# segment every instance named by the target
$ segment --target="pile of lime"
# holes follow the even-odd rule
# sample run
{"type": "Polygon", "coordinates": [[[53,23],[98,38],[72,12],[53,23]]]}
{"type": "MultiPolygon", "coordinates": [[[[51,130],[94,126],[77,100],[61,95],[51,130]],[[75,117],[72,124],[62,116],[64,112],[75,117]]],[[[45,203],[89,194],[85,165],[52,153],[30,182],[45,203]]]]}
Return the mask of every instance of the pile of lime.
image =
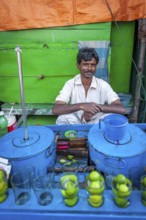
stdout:
{"type": "Polygon", "coordinates": [[[0,203],[4,202],[6,199],[8,195],[7,193],[8,187],[8,185],[5,171],[0,169],[0,203]]]}
{"type": "Polygon", "coordinates": [[[140,184],[141,184],[141,191],[142,195],[141,200],[144,206],[146,206],[146,176],[142,176],[140,184]]]}
{"type": "Polygon", "coordinates": [[[61,191],[62,197],[63,195],[64,202],[67,206],[72,207],[76,205],[79,199],[78,194],[79,189],[78,186],[78,179],[76,175],[74,174],[68,173],[70,174],[67,174],[63,175],[60,179],[61,191]]]}
{"type": "Polygon", "coordinates": [[[129,196],[130,196],[132,189],[132,184],[130,180],[124,175],[123,174],[119,174],[113,178],[112,185],[112,190],[114,195],[113,199],[116,205],[122,208],[127,208],[125,207],[129,206],[130,202],[129,196]]]}
{"type": "Polygon", "coordinates": [[[98,171],[94,170],[90,172],[86,177],[86,189],[88,193],[88,202],[91,206],[96,207],[100,207],[103,203],[103,195],[102,195],[104,191],[105,188],[104,179],[103,177],[98,171]]]}

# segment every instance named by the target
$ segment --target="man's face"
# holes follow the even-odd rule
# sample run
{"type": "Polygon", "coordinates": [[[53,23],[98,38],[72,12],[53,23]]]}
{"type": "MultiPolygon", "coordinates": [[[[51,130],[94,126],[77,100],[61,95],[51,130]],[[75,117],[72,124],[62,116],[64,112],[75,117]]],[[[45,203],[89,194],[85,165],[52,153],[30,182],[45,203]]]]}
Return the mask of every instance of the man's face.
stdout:
{"type": "Polygon", "coordinates": [[[96,64],[97,66],[95,58],[91,58],[93,59],[89,61],[82,60],[80,64],[77,64],[77,66],[80,71],[80,73],[83,77],[88,78],[92,78],[96,71],[96,64]]]}

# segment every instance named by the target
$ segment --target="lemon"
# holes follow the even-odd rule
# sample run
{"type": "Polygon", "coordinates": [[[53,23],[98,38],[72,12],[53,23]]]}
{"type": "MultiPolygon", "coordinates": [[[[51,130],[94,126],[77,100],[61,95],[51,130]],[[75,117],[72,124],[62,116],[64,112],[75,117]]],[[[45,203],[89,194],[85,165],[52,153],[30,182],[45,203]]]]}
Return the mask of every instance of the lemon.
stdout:
{"type": "Polygon", "coordinates": [[[6,200],[7,196],[7,194],[4,194],[0,196],[0,203],[4,202],[6,200]]]}
{"type": "Polygon", "coordinates": [[[103,200],[102,200],[97,203],[93,202],[89,197],[88,202],[91,206],[92,206],[96,208],[101,206],[103,202],[103,200]]]}
{"type": "Polygon", "coordinates": [[[6,177],[5,176],[5,171],[1,169],[0,170],[0,178],[6,177]]]}
{"type": "Polygon", "coordinates": [[[146,178],[145,176],[142,180],[143,186],[146,187],[146,178]]]}
{"type": "Polygon", "coordinates": [[[119,207],[126,208],[129,204],[129,202],[125,199],[117,197],[114,197],[114,200],[115,204],[119,206],[119,207]]]}
{"type": "Polygon", "coordinates": [[[1,181],[0,184],[0,191],[3,189],[6,184],[4,181],[1,181]]]}
{"type": "Polygon", "coordinates": [[[60,182],[62,184],[65,182],[70,181],[74,182],[75,184],[78,180],[77,176],[73,174],[68,174],[70,175],[65,175],[61,177],[60,182]]]}
{"type": "Polygon", "coordinates": [[[3,187],[0,191],[0,196],[1,196],[7,192],[8,188],[8,183],[4,183],[3,187]]]}
{"type": "Polygon", "coordinates": [[[100,179],[100,173],[96,171],[91,171],[89,175],[90,182],[91,181],[96,181],[100,179]]]}
{"type": "Polygon", "coordinates": [[[142,200],[143,205],[146,206],[146,200],[142,200]]]}
{"type": "Polygon", "coordinates": [[[103,184],[99,181],[92,181],[94,182],[90,182],[90,186],[86,188],[89,193],[93,195],[98,194],[102,194],[104,190],[104,185],[101,185],[103,184]]]}
{"type": "Polygon", "coordinates": [[[129,190],[128,186],[125,184],[117,184],[117,189],[122,193],[127,193],[129,190]]]}
{"type": "Polygon", "coordinates": [[[78,196],[75,197],[71,199],[64,199],[64,203],[68,206],[73,207],[71,206],[75,206],[78,201],[78,196]]]}
{"type": "Polygon", "coordinates": [[[100,185],[100,181],[94,181],[90,182],[90,188],[99,189],[100,189],[101,183],[100,185]]]}
{"type": "Polygon", "coordinates": [[[73,155],[69,155],[67,156],[68,160],[71,160],[75,157],[73,155]]]}
{"type": "Polygon", "coordinates": [[[64,159],[60,159],[60,163],[63,164],[67,163],[66,162],[66,160],[64,159]]]}
{"type": "Polygon", "coordinates": [[[100,195],[90,195],[89,198],[90,201],[94,203],[100,203],[102,200],[102,196],[100,195]]]}
{"type": "Polygon", "coordinates": [[[125,183],[126,182],[126,178],[123,174],[119,174],[113,179],[118,183],[125,183]]]}
{"type": "Polygon", "coordinates": [[[142,193],[142,198],[146,200],[146,191],[143,190],[142,193]]]}

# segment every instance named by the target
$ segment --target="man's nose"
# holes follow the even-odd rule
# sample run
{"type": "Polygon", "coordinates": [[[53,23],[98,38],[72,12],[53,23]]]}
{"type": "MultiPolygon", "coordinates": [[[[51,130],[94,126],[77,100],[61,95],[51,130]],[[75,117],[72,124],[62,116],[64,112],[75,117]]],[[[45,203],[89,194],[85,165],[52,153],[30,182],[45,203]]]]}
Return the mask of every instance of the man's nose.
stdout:
{"type": "Polygon", "coordinates": [[[88,68],[89,70],[92,69],[92,65],[90,64],[88,64],[88,68]]]}

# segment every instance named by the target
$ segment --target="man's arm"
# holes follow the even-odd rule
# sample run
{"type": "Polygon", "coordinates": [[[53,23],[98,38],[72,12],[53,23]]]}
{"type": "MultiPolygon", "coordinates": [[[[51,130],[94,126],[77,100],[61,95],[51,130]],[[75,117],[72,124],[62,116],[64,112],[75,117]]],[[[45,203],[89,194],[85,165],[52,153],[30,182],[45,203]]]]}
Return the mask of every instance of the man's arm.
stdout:
{"type": "Polygon", "coordinates": [[[98,106],[100,110],[100,112],[107,113],[114,113],[125,114],[126,112],[126,110],[123,106],[119,99],[117,99],[117,100],[111,103],[111,105],[98,105],[98,106]]]}
{"type": "Polygon", "coordinates": [[[52,110],[52,113],[55,115],[60,115],[72,113],[77,111],[82,110],[85,112],[90,113],[93,115],[99,112],[100,112],[100,110],[97,104],[93,102],[89,103],[85,103],[69,104],[64,103],[66,102],[61,101],[57,101],[54,106],[52,110]]]}

